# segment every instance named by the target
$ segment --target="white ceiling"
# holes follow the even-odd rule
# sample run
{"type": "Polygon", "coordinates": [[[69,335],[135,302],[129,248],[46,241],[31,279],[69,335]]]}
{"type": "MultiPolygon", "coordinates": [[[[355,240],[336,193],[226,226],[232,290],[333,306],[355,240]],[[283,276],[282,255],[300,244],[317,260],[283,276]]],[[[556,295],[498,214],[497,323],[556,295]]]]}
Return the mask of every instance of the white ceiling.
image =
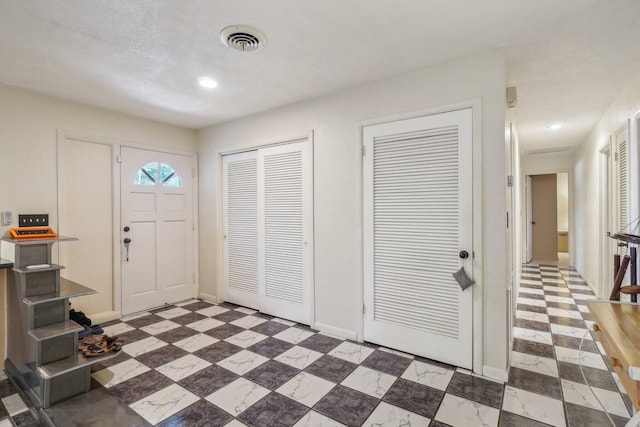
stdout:
{"type": "Polygon", "coordinates": [[[508,85],[518,88],[517,116],[521,143],[525,148],[571,146],[580,142],[620,91],[640,69],[640,1],[634,0],[169,0],[0,0],[0,82],[68,99],[191,128],[200,128],[407,71],[490,50],[503,51],[507,62],[508,85]],[[250,25],[267,34],[268,46],[258,52],[242,53],[225,48],[218,40],[218,33],[228,25],[250,25]],[[209,75],[219,82],[219,88],[205,91],[196,84],[198,76],[209,75]],[[552,132],[545,127],[560,120],[567,127],[552,132]]]}

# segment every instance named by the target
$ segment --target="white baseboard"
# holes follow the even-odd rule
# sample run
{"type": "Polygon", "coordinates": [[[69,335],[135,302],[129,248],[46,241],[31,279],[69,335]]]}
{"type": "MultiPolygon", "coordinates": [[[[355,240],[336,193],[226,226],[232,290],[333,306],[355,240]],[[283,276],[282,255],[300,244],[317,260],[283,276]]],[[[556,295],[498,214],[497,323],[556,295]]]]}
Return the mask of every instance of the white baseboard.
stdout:
{"type": "Polygon", "coordinates": [[[508,370],[504,370],[495,368],[490,366],[483,366],[482,375],[486,377],[491,378],[503,382],[508,382],[508,370]]]}
{"type": "Polygon", "coordinates": [[[353,340],[357,340],[357,335],[356,331],[353,331],[335,327],[318,322],[315,322],[315,329],[321,332],[338,337],[353,340]]]}
{"type": "Polygon", "coordinates": [[[216,296],[214,295],[209,294],[201,292],[199,292],[198,297],[198,298],[211,303],[218,303],[220,302],[216,296]]]}
{"type": "Polygon", "coordinates": [[[120,311],[109,311],[101,313],[93,314],[90,317],[92,324],[99,324],[108,322],[114,320],[116,320],[122,317],[120,311]]]}

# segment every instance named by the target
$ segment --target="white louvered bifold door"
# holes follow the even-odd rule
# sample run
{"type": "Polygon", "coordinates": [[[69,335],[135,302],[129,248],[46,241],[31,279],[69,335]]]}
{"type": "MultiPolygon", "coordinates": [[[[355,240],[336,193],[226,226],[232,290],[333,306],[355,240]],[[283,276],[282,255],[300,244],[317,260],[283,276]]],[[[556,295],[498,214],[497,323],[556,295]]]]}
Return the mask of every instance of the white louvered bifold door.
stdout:
{"type": "Polygon", "coordinates": [[[616,135],[617,161],[617,175],[618,189],[617,193],[618,203],[618,231],[627,233],[633,231],[626,228],[629,222],[628,215],[628,177],[629,173],[628,168],[628,147],[625,128],[625,130],[616,135]]]}
{"type": "Polygon", "coordinates": [[[258,265],[258,168],[257,151],[223,156],[223,197],[224,255],[225,301],[257,309],[259,304],[258,265]]]}
{"type": "Polygon", "coordinates": [[[362,132],[365,151],[363,174],[364,216],[364,254],[365,340],[466,368],[472,369],[472,317],[473,285],[463,292],[452,276],[462,265],[472,277],[472,109],[457,111],[365,127],[362,132]],[[459,251],[468,251],[469,257],[465,259],[459,257],[459,251]]]}
{"type": "Polygon", "coordinates": [[[310,323],[311,261],[310,257],[311,221],[311,168],[309,164],[309,143],[305,141],[261,149],[259,157],[259,186],[262,190],[259,195],[260,229],[261,252],[260,261],[261,311],[273,315],[306,324],[310,323]]]}

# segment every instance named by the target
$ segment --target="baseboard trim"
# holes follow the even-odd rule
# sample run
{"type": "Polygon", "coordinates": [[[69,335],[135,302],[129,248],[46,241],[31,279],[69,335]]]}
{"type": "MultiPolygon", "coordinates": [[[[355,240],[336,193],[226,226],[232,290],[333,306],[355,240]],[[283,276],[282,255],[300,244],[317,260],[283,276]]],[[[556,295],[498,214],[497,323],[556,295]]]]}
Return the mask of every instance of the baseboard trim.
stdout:
{"type": "Polygon", "coordinates": [[[90,317],[92,324],[99,324],[108,322],[114,320],[116,320],[122,317],[120,311],[109,311],[101,313],[93,314],[90,317]]]}
{"type": "Polygon", "coordinates": [[[491,378],[503,382],[508,382],[508,370],[504,370],[485,365],[483,368],[482,375],[486,377],[491,378]]]}
{"type": "Polygon", "coordinates": [[[198,297],[198,298],[211,303],[215,303],[216,304],[220,302],[216,296],[214,295],[209,294],[201,292],[199,292],[198,297]]]}
{"type": "Polygon", "coordinates": [[[347,330],[329,325],[324,324],[320,322],[315,322],[315,328],[319,331],[327,334],[346,339],[357,340],[357,335],[356,331],[347,330]]]}

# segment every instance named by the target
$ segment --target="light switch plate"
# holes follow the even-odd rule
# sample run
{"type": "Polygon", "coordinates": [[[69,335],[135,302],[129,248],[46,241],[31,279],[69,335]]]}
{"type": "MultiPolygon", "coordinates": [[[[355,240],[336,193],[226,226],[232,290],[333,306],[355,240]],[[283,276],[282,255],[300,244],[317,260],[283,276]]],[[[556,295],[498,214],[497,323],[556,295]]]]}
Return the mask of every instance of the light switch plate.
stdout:
{"type": "Polygon", "coordinates": [[[8,211],[4,211],[1,216],[2,218],[2,225],[11,225],[12,221],[12,212],[8,211]]]}

